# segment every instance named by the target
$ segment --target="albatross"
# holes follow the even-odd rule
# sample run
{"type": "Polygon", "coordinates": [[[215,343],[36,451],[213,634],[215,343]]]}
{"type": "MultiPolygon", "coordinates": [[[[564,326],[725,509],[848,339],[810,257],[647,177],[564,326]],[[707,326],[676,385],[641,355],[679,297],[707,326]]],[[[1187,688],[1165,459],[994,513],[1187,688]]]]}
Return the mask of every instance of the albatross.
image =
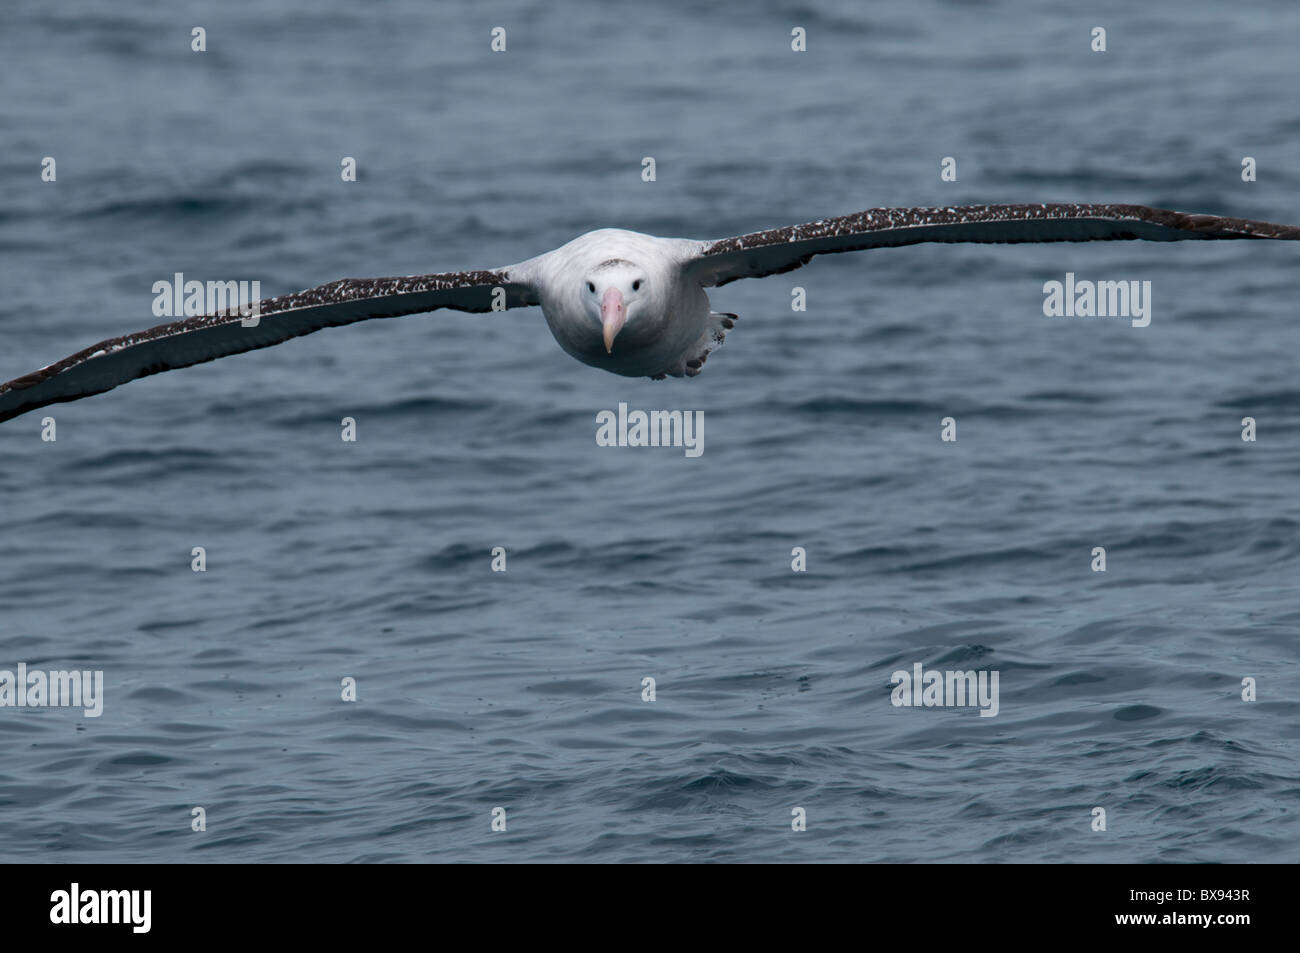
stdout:
{"type": "Polygon", "coordinates": [[[600,229],[585,234],[556,249],[523,262],[489,270],[364,279],[344,279],[257,303],[255,323],[236,308],[175,321],[99,342],[60,361],[0,385],[0,422],[47,405],[94,396],[138,378],[277,344],[325,328],[446,308],[466,312],[485,312],[537,305],[561,349],[581,362],[622,376],[655,378],[695,376],[737,320],[737,315],[712,311],[706,290],[737,280],[784,273],[805,265],[816,255],[924,243],[1030,243],[1129,240],[1166,241],[1260,239],[1300,240],[1300,227],[1132,205],[1078,204],[1031,204],[885,208],[710,241],[658,237],[619,229],[600,229]]]}

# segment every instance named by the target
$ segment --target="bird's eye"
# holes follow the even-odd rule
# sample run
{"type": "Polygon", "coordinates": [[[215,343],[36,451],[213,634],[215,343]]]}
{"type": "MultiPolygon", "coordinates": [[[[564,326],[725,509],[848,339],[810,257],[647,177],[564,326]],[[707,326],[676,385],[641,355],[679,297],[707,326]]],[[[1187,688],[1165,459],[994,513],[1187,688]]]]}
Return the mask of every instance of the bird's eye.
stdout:
{"type": "Polygon", "coordinates": [[[633,282],[632,287],[633,291],[639,291],[642,281],[639,279],[633,282]]]}
{"type": "Polygon", "coordinates": [[[587,282],[587,287],[590,293],[595,293],[595,287],[593,282],[587,282]]]}

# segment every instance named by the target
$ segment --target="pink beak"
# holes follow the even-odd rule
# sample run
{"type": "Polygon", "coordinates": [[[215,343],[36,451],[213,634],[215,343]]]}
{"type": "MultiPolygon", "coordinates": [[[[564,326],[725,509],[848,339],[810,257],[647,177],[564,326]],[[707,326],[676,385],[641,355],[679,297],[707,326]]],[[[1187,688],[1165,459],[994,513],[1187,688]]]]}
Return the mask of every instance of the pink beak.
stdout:
{"type": "Polygon", "coordinates": [[[609,287],[604,293],[601,305],[601,319],[603,327],[603,339],[608,353],[612,353],[612,347],[614,340],[626,321],[626,306],[621,292],[616,287],[609,287]]]}

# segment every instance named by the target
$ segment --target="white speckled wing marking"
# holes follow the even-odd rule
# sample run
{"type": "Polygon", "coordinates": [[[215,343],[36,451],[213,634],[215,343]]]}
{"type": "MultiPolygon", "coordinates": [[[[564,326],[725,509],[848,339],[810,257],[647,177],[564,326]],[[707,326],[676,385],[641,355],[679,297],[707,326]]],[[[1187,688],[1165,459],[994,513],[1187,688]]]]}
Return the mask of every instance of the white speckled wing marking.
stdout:
{"type": "Polygon", "coordinates": [[[510,281],[506,270],[365,279],[343,279],[293,294],[262,300],[258,326],[244,327],[236,310],[187,318],[98,343],[56,363],[0,385],[0,422],[40,407],[102,393],[134,379],[269,346],[322,329],[370,319],[393,317],[444,308],[472,312],[492,311],[493,288],[504,287],[506,307],[519,307],[538,303],[531,284],[510,281]]]}
{"type": "Polygon", "coordinates": [[[1188,214],[1136,205],[1062,204],[986,205],[940,208],[880,208],[796,226],[768,230],[705,243],[697,261],[688,266],[690,274],[704,286],[722,285],[735,280],[781,273],[803,266],[815,255],[930,242],[975,243],[1027,243],[1141,239],[1157,241],[1244,239],[1300,240],[1300,227],[1209,215],[1188,214]]]}

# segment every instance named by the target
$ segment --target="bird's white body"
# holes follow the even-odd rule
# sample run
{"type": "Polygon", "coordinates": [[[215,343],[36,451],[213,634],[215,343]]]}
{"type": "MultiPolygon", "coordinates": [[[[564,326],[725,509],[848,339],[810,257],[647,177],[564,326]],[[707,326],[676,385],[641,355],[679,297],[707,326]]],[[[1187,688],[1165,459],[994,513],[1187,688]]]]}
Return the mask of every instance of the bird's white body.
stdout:
{"type": "Polygon", "coordinates": [[[685,376],[696,370],[687,363],[699,360],[721,340],[718,318],[711,319],[709,301],[703,287],[685,276],[685,266],[697,258],[702,242],[658,237],[621,229],[601,229],[587,233],[542,256],[502,269],[512,280],[528,283],[536,289],[543,314],[556,341],[566,353],[586,364],[624,376],[639,377],[685,376]],[[608,348],[602,334],[601,302],[606,290],[616,289],[626,308],[626,320],[608,348]]]}

